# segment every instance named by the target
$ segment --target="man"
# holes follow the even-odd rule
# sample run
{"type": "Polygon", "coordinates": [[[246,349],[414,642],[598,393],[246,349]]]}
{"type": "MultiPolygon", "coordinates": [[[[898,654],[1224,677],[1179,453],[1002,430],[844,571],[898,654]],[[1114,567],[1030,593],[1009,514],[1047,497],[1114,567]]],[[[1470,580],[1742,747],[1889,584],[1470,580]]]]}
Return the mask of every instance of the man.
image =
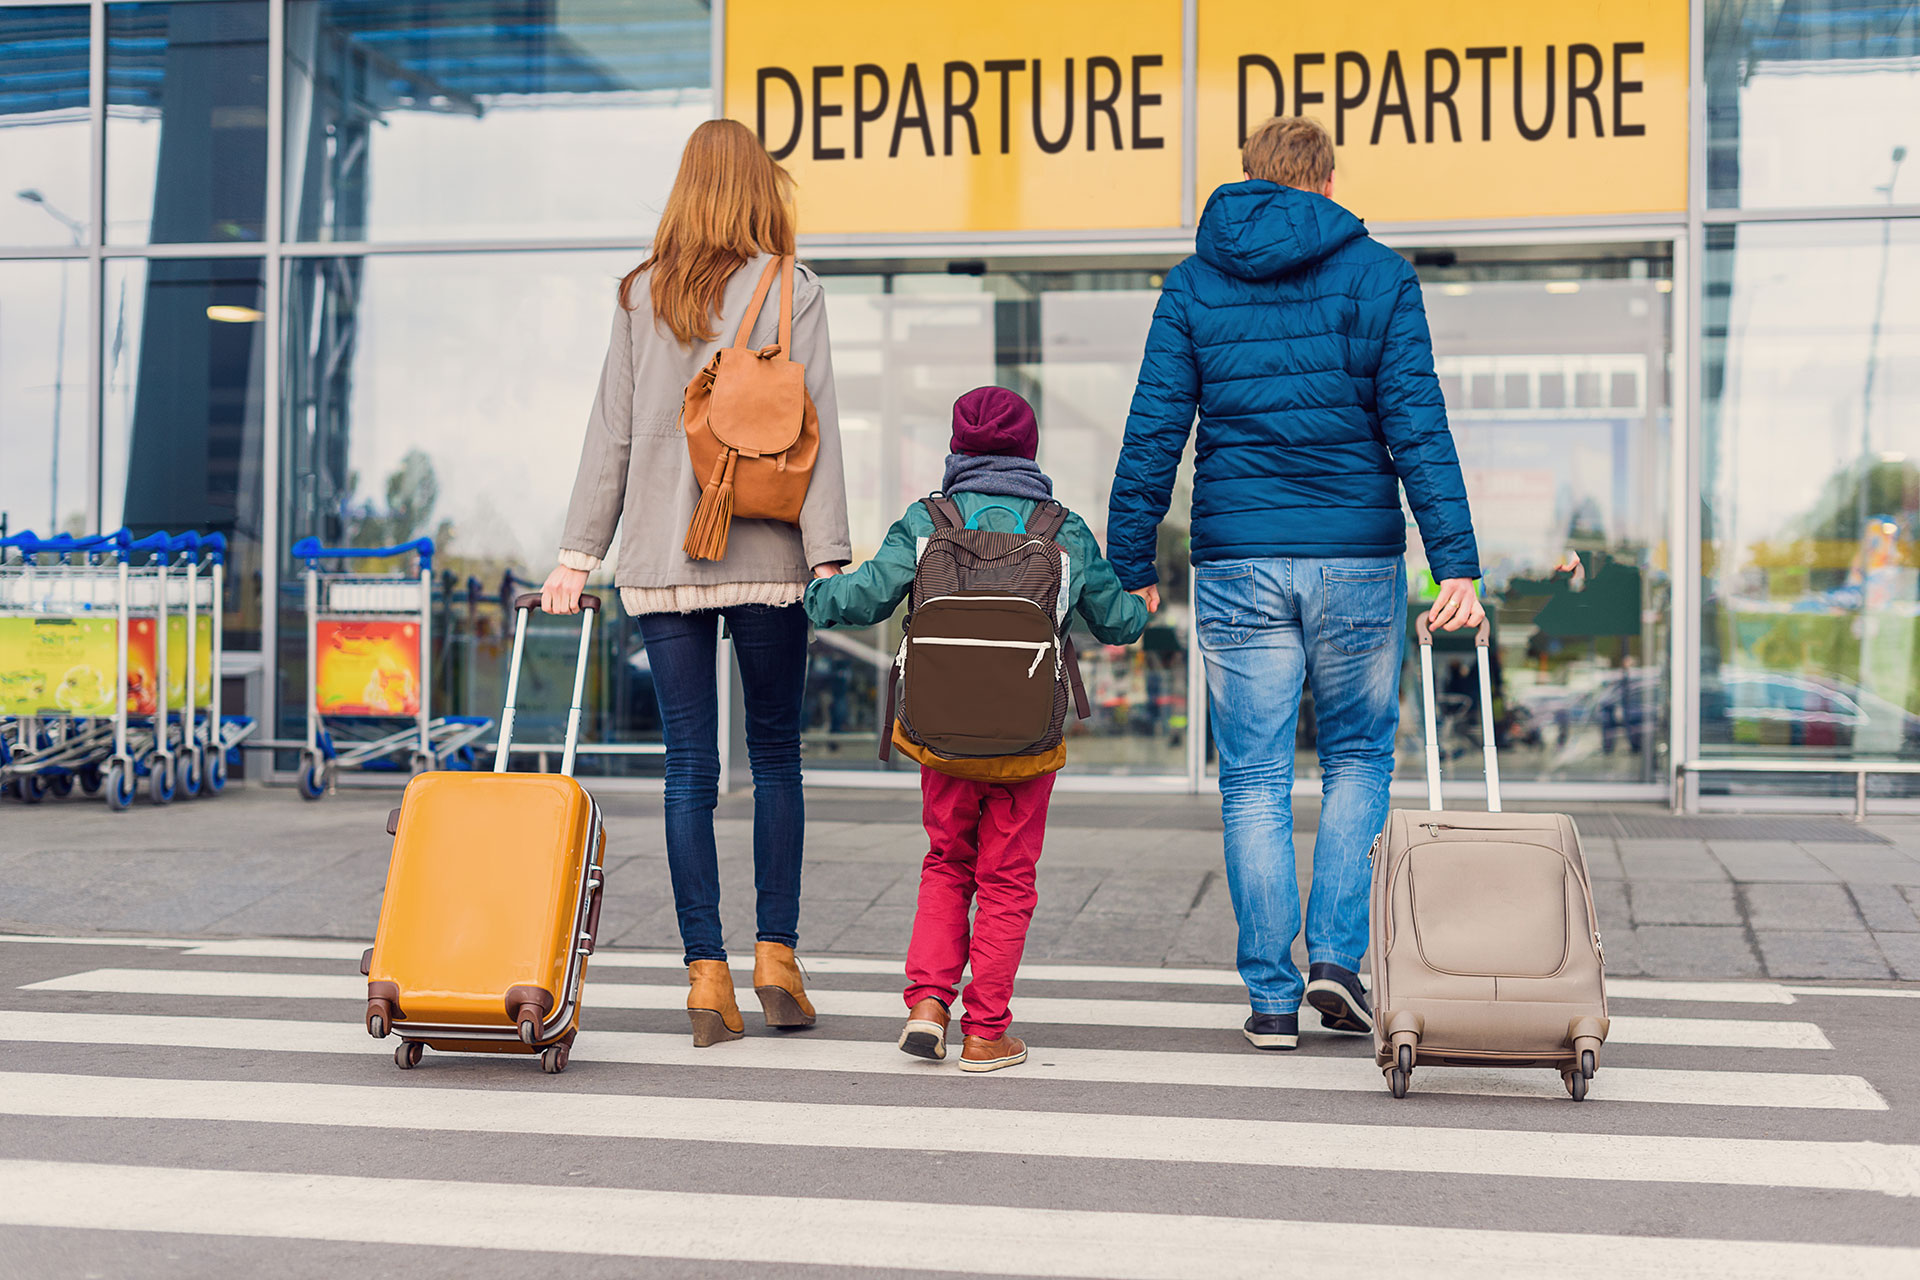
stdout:
{"type": "Polygon", "coordinates": [[[1335,1031],[1370,1032],[1372,1015],[1357,975],[1368,941],[1369,848],[1384,824],[1394,760],[1407,590],[1402,483],[1440,590],[1428,616],[1434,628],[1478,627],[1484,616],[1475,588],[1479,564],[1462,478],[1439,389],[1417,275],[1404,259],[1372,240],[1359,220],[1333,201],[1333,146],[1324,127],[1305,118],[1274,118],[1258,128],[1242,150],[1247,180],[1217,189],[1197,227],[1196,254],[1169,272],[1153,321],[1112,490],[1108,551],[1122,583],[1158,608],[1155,550],[1179,461],[1198,411],[1191,527],[1199,641],[1206,663],[1214,739],[1219,752],[1228,883],[1239,927],[1238,965],[1253,1007],[1244,1034],[1260,1049],[1293,1049],[1303,997],[1335,1031]],[[1304,982],[1290,955],[1301,925],[1291,814],[1295,730],[1303,682],[1313,693],[1324,795],[1305,925],[1310,971],[1304,982]]]}

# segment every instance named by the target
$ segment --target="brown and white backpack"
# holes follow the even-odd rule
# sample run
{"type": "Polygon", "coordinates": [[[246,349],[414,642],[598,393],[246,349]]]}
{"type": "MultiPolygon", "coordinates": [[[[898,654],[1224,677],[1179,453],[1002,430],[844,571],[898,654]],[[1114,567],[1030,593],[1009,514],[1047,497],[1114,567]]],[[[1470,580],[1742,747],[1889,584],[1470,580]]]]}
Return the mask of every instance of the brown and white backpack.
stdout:
{"type": "Polygon", "coordinates": [[[888,725],[883,726],[880,759],[889,759],[892,746],[926,767],[957,777],[986,781],[1017,781],[1056,771],[1065,761],[1064,735],[1069,696],[1082,720],[1090,714],[1068,628],[1072,562],[1055,539],[1069,514],[1057,501],[1042,504],[1019,533],[977,528],[982,514],[995,509],[1019,516],[1014,507],[990,502],[964,521],[954,500],[937,493],[924,500],[935,530],[919,547],[904,636],[890,679],[888,725]]]}

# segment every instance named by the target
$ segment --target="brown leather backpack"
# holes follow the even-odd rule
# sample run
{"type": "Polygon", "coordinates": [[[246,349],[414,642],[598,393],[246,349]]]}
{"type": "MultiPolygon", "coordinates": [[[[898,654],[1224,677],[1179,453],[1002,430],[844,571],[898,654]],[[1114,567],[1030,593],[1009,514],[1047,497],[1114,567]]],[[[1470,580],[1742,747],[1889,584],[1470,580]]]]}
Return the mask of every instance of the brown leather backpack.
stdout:
{"type": "Polygon", "coordinates": [[[741,319],[733,346],[721,349],[685,388],[682,422],[695,475],[707,477],[683,547],[692,559],[719,560],[725,556],[731,521],[736,517],[798,522],[819,449],[818,418],[804,381],[804,366],[790,358],[795,259],[790,254],[770,261],[741,319]],[[755,351],[747,344],[776,274],[780,277],[778,338],[774,344],[755,351]]]}

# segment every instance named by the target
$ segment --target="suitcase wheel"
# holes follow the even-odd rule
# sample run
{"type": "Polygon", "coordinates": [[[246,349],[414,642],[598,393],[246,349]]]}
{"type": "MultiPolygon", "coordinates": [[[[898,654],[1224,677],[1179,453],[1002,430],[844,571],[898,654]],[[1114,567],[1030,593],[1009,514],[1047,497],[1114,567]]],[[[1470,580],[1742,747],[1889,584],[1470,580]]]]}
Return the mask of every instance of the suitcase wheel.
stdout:
{"type": "Polygon", "coordinates": [[[1589,1049],[1581,1051],[1580,1060],[1580,1075],[1589,1080],[1597,1073],[1597,1064],[1595,1051],[1589,1049]]]}
{"type": "Polygon", "coordinates": [[[1408,1091],[1411,1072],[1397,1065],[1389,1070],[1389,1085],[1392,1096],[1396,1099],[1401,1099],[1405,1097],[1408,1091]]]}
{"type": "Polygon", "coordinates": [[[377,997],[369,1000],[366,1011],[365,1020],[368,1033],[376,1039],[385,1037],[391,1028],[392,1014],[392,1003],[384,998],[377,997]]]}
{"type": "Polygon", "coordinates": [[[570,1058],[570,1050],[566,1044],[556,1044],[544,1050],[541,1055],[542,1070],[547,1074],[556,1075],[564,1071],[570,1058]]]}
{"type": "Polygon", "coordinates": [[[531,1013],[531,1006],[523,1007],[518,1024],[518,1036],[524,1044],[532,1045],[538,1037],[539,1029],[538,1019],[531,1013]]]}
{"type": "Polygon", "coordinates": [[[1413,1044],[1401,1043],[1397,1049],[1396,1061],[1398,1069],[1410,1076],[1415,1064],[1413,1044]]]}
{"type": "Polygon", "coordinates": [[[1563,1078],[1569,1093],[1573,1100],[1577,1102],[1583,1101],[1586,1097],[1588,1092],[1588,1077],[1579,1070],[1575,1070],[1564,1073],[1563,1078]]]}
{"type": "Polygon", "coordinates": [[[405,1041],[396,1047],[394,1055],[395,1066],[403,1070],[409,1070],[421,1063],[424,1053],[424,1045],[417,1041],[405,1041]]]}

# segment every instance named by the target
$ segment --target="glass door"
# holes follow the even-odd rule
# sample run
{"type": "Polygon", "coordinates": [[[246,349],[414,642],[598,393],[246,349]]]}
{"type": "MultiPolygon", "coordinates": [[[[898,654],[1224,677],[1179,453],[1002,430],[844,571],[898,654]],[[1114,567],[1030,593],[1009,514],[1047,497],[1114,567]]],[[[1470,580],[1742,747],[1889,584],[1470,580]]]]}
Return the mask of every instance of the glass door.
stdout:
{"type": "MultiPolygon", "coordinates": [[[[1440,378],[1471,501],[1494,635],[1494,717],[1504,776],[1515,781],[1662,784],[1669,748],[1670,568],[1668,537],[1672,269],[1670,244],[1532,250],[1424,251],[1413,255],[1423,283],[1440,378]]],[[[1465,779],[1479,775],[1479,700],[1471,641],[1449,636],[1435,651],[1443,749],[1465,779]]],[[[1417,673],[1411,653],[1403,688],[1401,773],[1417,777],[1422,769],[1417,673]]],[[[1435,591],[1410,521],[1410,610],[1424,607],[1435,591]]]]}

